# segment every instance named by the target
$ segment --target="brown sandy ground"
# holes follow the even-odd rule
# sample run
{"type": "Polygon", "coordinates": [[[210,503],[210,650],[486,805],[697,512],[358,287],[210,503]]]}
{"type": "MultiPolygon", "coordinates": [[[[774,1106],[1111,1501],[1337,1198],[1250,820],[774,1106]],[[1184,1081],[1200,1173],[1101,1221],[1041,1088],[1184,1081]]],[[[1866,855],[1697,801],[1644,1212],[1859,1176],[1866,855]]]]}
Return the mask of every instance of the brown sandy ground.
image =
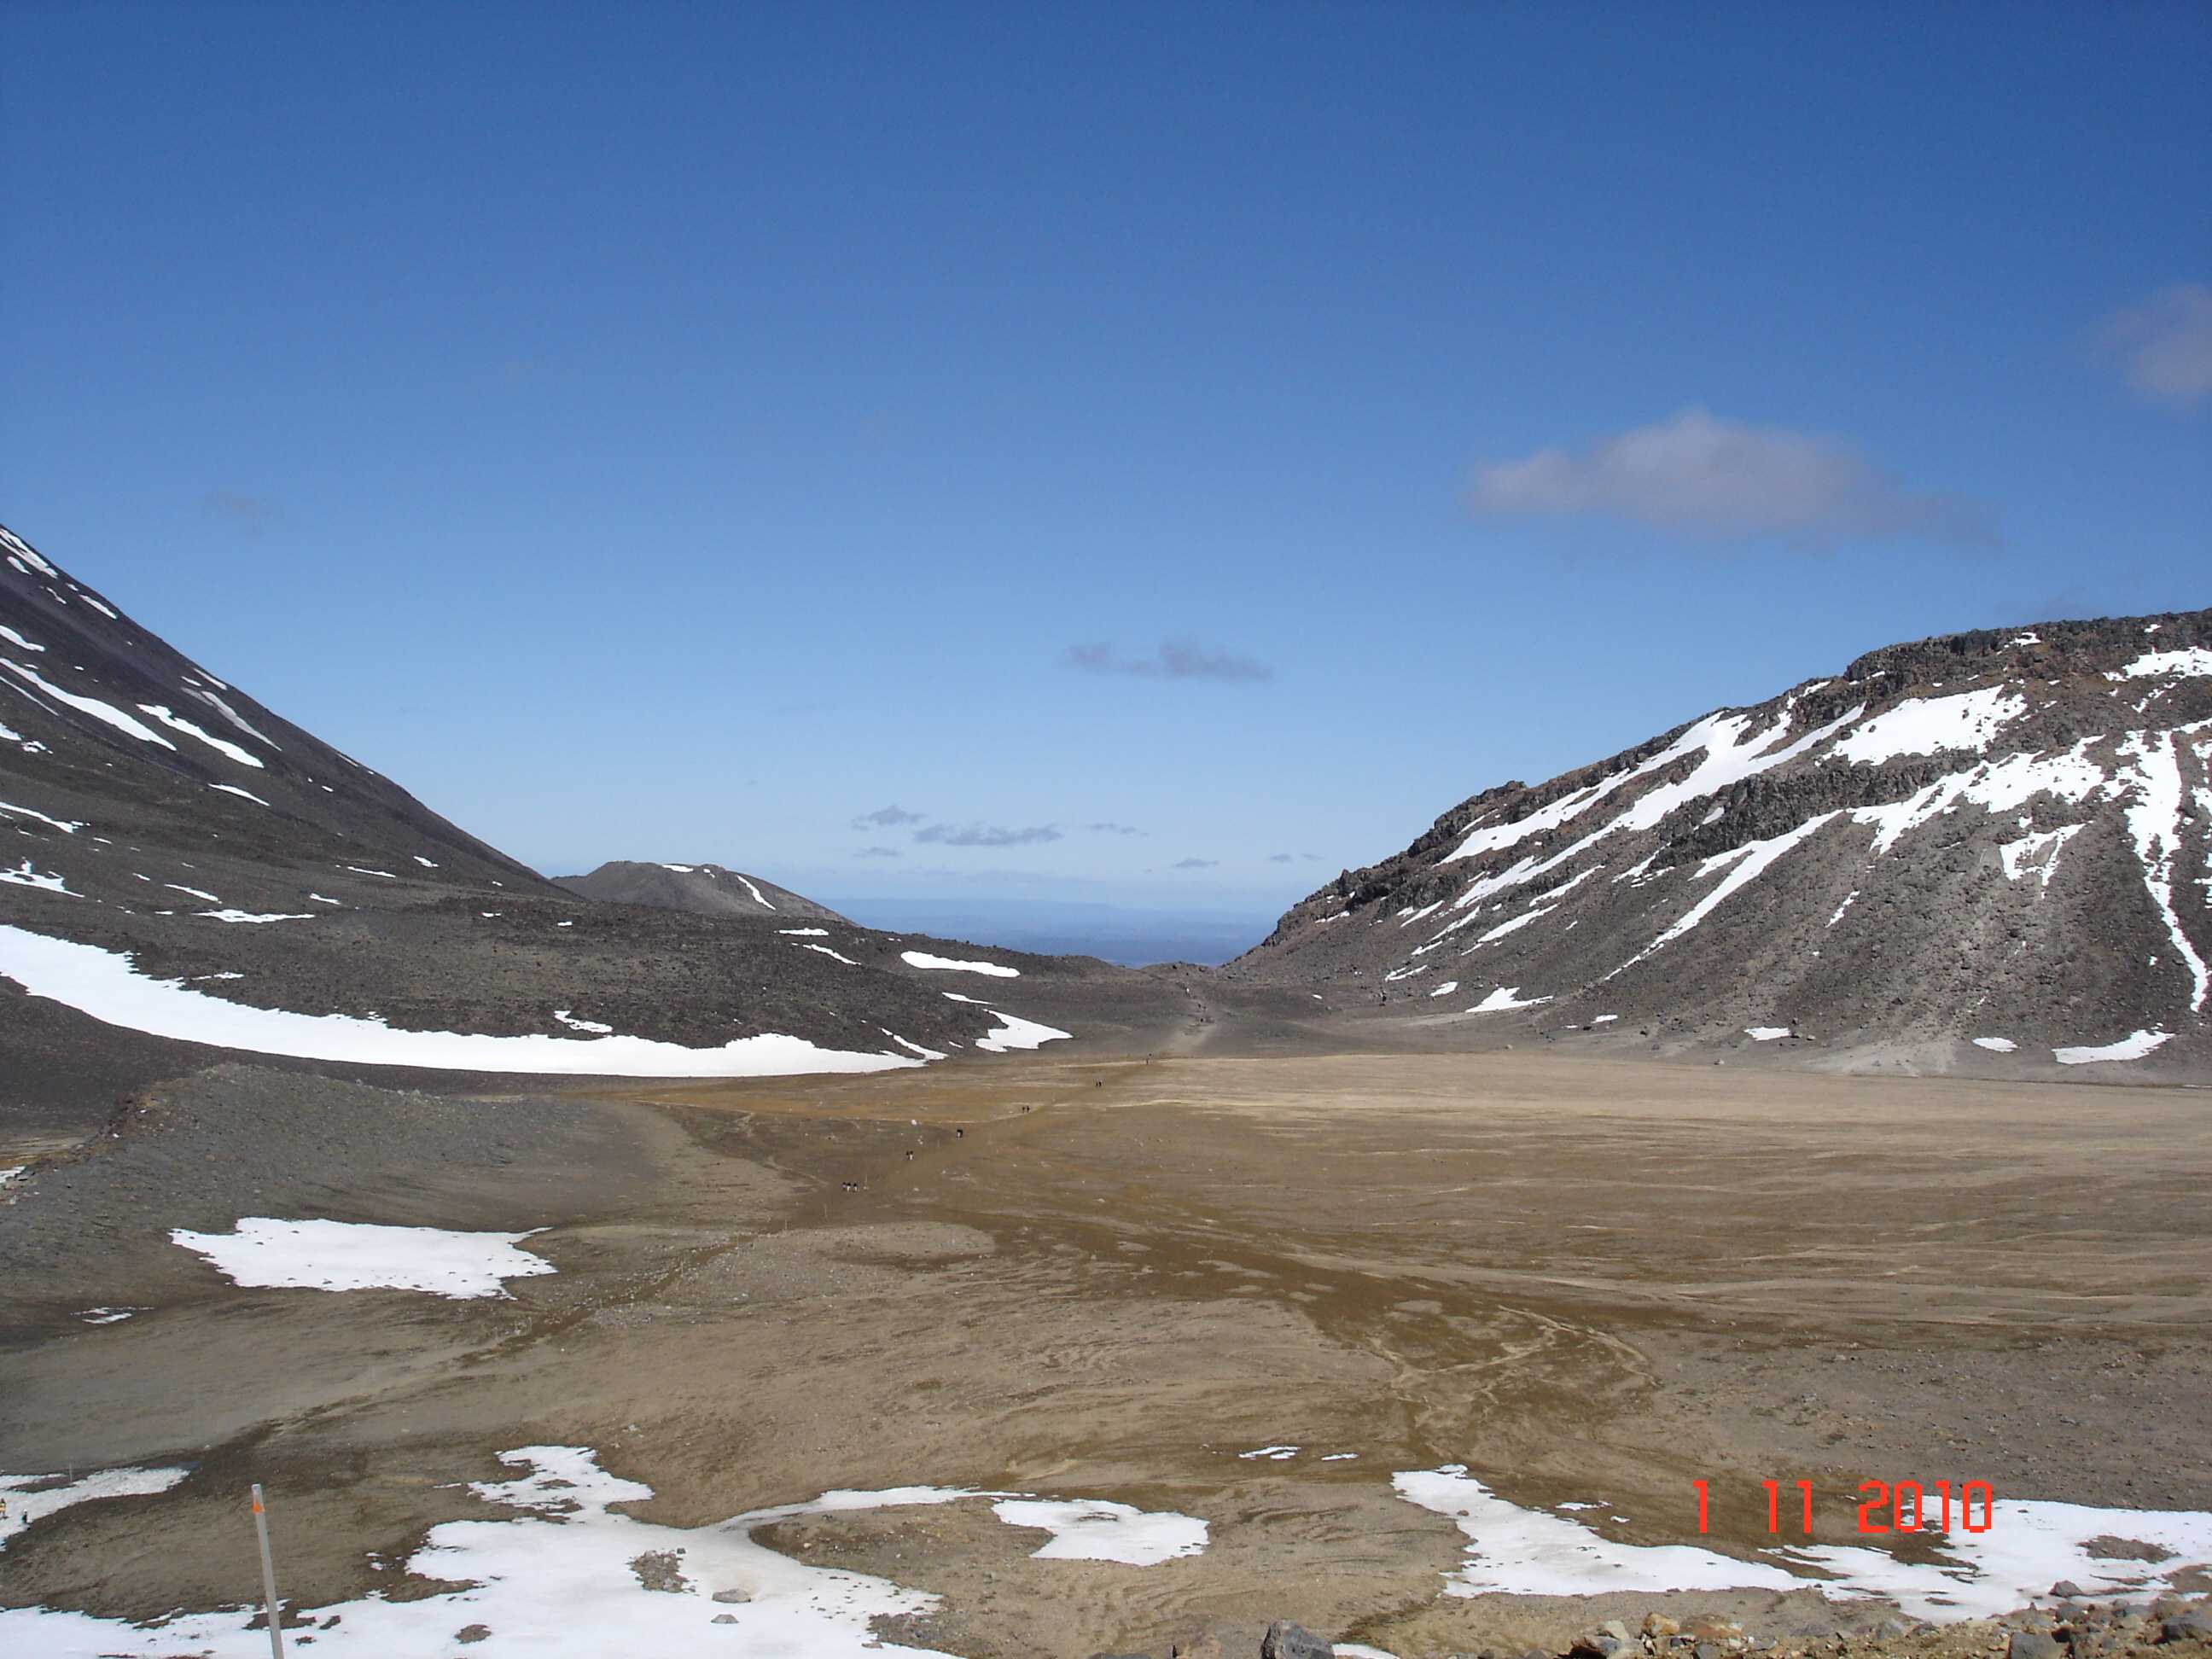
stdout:
{"type": "MultiPolygon", "coordinates": [[[[541,1442],[595,1446],[610,1469],[655,1487],[647,1518],[689,1527],[837,1486],[971,1484],[1182,1510],[1212,1524],[1206,1554],[1147,1569],[1029,1559],[1036,1541],[971,1507],[821,1519],[779,1529],[777,1546],[943,1593],[945,1608],[910,1634],[975,1657],[1151,1650],[1210,1630],[1246,1654],[1273,1617],[1409,1656],[1564,1647],[1595,1623],[1706,1613],[1793,1646],[1874,1629],[1888,1608],[1749,1592],[1569,1599],[1440,1596],[1463,1541],[1446,1520],[1395,1498],[1389,1473],[1457,1462],[1516,1503],[1600,1502],[1583,1519],[1641,1544],[1694,1539],[1694,1479],[1715,1493],[1710,1547],[1741,1554],[1766,1545],[1762,1479],[1815,1482],[1818,1538],[1848,1542],[1861,1480],[1989,1480],[2001,1496],[2212,1509],[2212,1246],[2204,1221],[2212,1120],[2197,1094],[1721,1071],[1532,1054],[1055,1060],[874,1076],[442,1102],[240,1066],[166,1085],[73,1162],[40,1169],[0,1206],[0,1469],[191,1460],[194,1475],[164,1497],[80,1505],[17,1539],[0,1566],[0,1598],[137,1616],[246,1600],[255,1573],[236,1495],[252,1479],[271,1488],[288,1592],[305,1606],[403,1584],[395,1568],[434,1521],[491,1512],[455,1482],[495,1477],[498,1449],[541,1442]],[[530,1244],[561,1268],[492,1302],[234,1288],[165,1237],[256,1213],[547,1230],[530,1244]],[[125,1304],[146,1311],[94,1328],[77,1312],[125,1304]],[[1235,1455],[1279,1442],[1304,1449],[1285,1462],[1235,1455]]],[[[1962,1655],[2005,1638],[1978,1624],[1901,1645],[1962,1655]]]]}

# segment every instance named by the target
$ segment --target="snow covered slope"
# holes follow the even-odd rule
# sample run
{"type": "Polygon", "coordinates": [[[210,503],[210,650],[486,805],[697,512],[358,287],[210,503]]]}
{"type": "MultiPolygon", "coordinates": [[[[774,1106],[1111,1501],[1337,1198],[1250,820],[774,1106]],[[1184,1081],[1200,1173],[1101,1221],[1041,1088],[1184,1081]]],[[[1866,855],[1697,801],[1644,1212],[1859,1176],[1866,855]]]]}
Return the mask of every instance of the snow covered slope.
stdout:
{"type": "MultiPolygon", "coordinates": [[[[738,890],[742,909],[768,925],[732,926],[731,915],[596,902],[543,879],[172,648],[12,532],[0,529],[0,1128],[35,1120],[74,1124],[104,1115],[119,1091],[204,1064],[222,1048],[315,1064],[468,1073],[702,1077],[888,1069],[1062,1039],[1062,1009],[1108,969],[1025,957],[1018,997],[966,1001],[901,958],[906,941],[860,929],[796,896],[732,872],[659,873],[738,890]]],[[[1133,975],[1116,980],[1164,1006],[1169,993],[1133,975]]]]}
{"type": "Polygon", "coordinates": [[[1221,970],[1227,977],[1276,983],[1334,981],[1343,996],[1408,1018],[1484,1022],[1505,1037],[1540,1031],[1644,1048],[1718,1044],[1847,1064],[2056,1075],[2199,1074],[2212,1067],[2212,611],[1963,634],[1879,650],[1753,708],[1717,710],[1620,755],[1534,787],[1509,782],[1461,802],[1398,856],[1342,876],[1289,911],[1265,944],[1221,970]]]}
{"type": "Polygon", "coordinates": [[[554,878],[559,886],[592,899],[713,915],[835,922],[850,926],[848,920],[826,907],[763,878],[710,863],[681,864],[616,860],[605,863],[586,875],[554,878]]]}

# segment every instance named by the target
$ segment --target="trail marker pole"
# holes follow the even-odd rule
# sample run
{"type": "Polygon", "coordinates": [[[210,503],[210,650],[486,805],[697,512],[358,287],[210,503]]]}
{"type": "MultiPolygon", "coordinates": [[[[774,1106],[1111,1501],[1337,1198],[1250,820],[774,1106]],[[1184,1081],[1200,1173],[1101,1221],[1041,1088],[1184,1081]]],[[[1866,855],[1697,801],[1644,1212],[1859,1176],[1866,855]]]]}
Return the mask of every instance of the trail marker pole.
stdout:
{"type": "Polygon", "coordinates": [[[277,1601],[263,1492],[259,1483],[252,1485],[252,1508],[258,1536],[265,1608],[272,1659],[283,1659],[284,1650],[279,1621],[277,1601]]]}

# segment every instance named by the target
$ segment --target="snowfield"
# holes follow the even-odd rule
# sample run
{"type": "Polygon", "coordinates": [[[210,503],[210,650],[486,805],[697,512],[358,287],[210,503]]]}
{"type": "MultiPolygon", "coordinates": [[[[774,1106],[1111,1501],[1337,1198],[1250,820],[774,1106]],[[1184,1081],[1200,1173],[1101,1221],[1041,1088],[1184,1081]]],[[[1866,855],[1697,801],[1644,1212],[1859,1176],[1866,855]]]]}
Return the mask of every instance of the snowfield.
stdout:
{"type": "MultiPolygon", "coordinates": [[[[468,1651],[491,1659],[602,1659],[616,1654],[684,1659],[772,1656],[778,1659],[953,1659],[951,1655],[878,1638],[872,1620],[932,1612],[940,1598],[872,1575],[805,1564],[753,1541],[757,1528],[802,1516],[987,1501],[1006,1525],[1049,1533],[1038,1559],[1147,1566],[1200,1553],[1208,1540],[1204,1520],[1097,1500],[1060,1503],[1023,1493],[921,1486],[826,1492],[813,1500],[757,1510],[693,1528],[659,1525],[615,1510],[652,1498],[653,1488],[605,1473],[588,1448],[538,1444],[501,1453],[514,1478],[469,1484],[478,1500],[508,1515],[434,1525],[406,1565],[409,1571],[454,1588],[416,1600],[388,1601],[379,1595],[312,1610],[317,1652],[373,1659],[447,1659],[458,1630],[480,1626],[485,1633],[468,1651]],[[676,1563],[672,1577],[649,1589],[633,1564],[649,1555],[676,1563]]],[[[67,1659],[160,1659],[185,1651],[215,1659],[266,1659],[270,1641],[250,1608],[176,1614],[155,1627],[33,1606],[0,1610],[0,1650],[67,1659]]],[[[86,1480],[155,1492],[182,1479],[185,1470],[114,1471],[86,1480]]]]}
{"type": "Polygon", "coordinates": [[[1560,1595],[1728,1589],[1814,1589],[1832,1601],[1880,1595],[1893,1597],[1909,1615],[1937,1622],[1995,1616],[2046,1594],[2052,1583],[2070,1578],[2089,1595],[2148,1600],[2191,1569],[2212,1564],[2212,1513],[2106,1509],[2030,1500],[1996,1499],[1988,1531],[1943,1533],[1935,1562],[1914,1563],[1867,1547],[1794,1545],[1762,1550],[1769,1561],[1749,1561],[1689,1545],[1642,1546],[1614,1540],[1565,1516],[1524,1509],[1499,1498],[1460,1464],[1395,1475],[1394,1486],[1405,1500],[1453,1519],[1469,1540],[1465,1564],[1445,1582],[1447,1594],[1560,1595]],[[2107,1537],[2148,1541],[2172,1553],[2155,1564],[2094,1555],[2088,1543],[2107,1537]]]}
{"type": "Polygon", "coordinates": [[[491,1073],[647,1077],[727,1077],[875,1072],[923,1063],[905,1054],[825,1050],[802,1038],[774,1033],[737,1038],[719,1048],[700,1048],[625,1035],[568,1038],[535,1035],[507,1036],[395,1030],[375,1017],[295,1012],[233,1003],[191,988],[185,983],[141,975],[128,956],[0,924],[0,975],[108,1024],[170,1039],[294,1058],[491,1073]]]}

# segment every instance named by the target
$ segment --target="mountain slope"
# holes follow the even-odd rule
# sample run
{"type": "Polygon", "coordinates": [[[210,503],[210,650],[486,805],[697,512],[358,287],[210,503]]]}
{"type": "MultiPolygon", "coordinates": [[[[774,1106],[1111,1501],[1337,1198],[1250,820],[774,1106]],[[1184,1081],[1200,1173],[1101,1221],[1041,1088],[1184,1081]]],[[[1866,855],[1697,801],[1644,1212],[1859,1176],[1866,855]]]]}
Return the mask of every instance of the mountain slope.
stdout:
{"type": "Polygon", "coordinates": [[[437,1073],[719,1076],[888,1069],[967,1052],[1002,1053],[1068,1036],[1044,1019],[1097,1013],[1091,1030],[1139,1026],[1173,1006],[1167,988],[1101,965],[993,951],[988,970],[937,965],[976,958],[975,950],[869,933],[779,889],[761,888],[768,927],[724,917],[596,902],[556,885],[443,819],[395,785],[194,664],[12,533],[0,529],[0,1115],[72,1125],[106,1111],[118,1091],[204,1065],[218,1048],[339,1067],[398,1066],[437,1073]]]}
{"type": "Polygon", "coordinates": [[[1267,942],[1221,970],[1229,978],[1281,984],[1354,980],[1381,1013],[1474,1018],[1507,1036],[1532,1028],[1657,1048],[1723,1042],[1782,1053],[1815,1042],[1831,1062],[2059,1073],[2075,1065],[2177,1075],[2206,1071],[2212,902],[2212,611],[1960,634],[1880,650],[1751,708],[1717,710],[1623,753],[1534,787],[1510,782],[1462,801],[1396,857],[1342,876],[1288,911],[1267,942]]]}
{"type": "Polygon", "coordinates": [[[831,909],[765,879],[712,864],[683,865],[617,860],[605,863],[586,875],[553,878],[557,885],[590,899],[719,916],[830,921],[852,926],[848,919],[831,909]]]}
{"type": "Polygon", "coordinates": [[[340,864],[400,863],[432,881],[542,885],[536,873],[469,836],[373,770],[319,741],[139,628],[103,597],[77,583],[11,532],[0,527],[0,774],[40,799],[0,812],[20,826],[47,817],[113,823],[120,813],[140,842],[198,849],[220,838],[236,849],[340,864]]]}

